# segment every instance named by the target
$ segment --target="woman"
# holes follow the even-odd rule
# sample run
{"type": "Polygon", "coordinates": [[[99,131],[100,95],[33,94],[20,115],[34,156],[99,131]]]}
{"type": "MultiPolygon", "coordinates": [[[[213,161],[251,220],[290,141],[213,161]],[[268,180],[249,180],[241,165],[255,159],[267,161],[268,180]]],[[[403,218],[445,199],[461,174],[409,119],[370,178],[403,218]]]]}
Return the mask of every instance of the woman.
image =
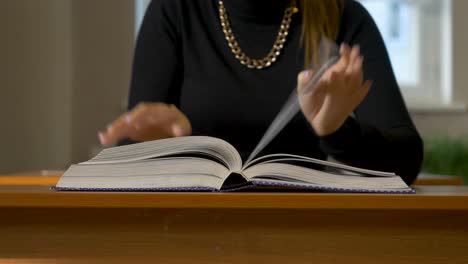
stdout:
{"type": "Polygon", "coordinates": [[[111,124],[105,132],[98,134],[103,145],[112,144],[124,139],[141,141],[190,135],[206,135],[222,138],[234,145],[245,157],[253,149],[299,80],[299,88],[313,76],[313,69],[298,74],[307,62],[313,60],[321,36],[351,45],[341,45],[341,59],[323,76],[317,89],[300,97],[302,111],[264,151],[271,153],[289,153],[324,159],[329,155],[342,162],[358,167],[395,172],[408,183],[413,182],[419,171],[422,159],[422,142],[409,116],[394,76],[384,43],[376,26],[368,12],[357,1],[303,0],[299,1],[283,0],[155,0],[150,4],[139,35],[135,56],[129,103],[129,111],[111,124]]]}

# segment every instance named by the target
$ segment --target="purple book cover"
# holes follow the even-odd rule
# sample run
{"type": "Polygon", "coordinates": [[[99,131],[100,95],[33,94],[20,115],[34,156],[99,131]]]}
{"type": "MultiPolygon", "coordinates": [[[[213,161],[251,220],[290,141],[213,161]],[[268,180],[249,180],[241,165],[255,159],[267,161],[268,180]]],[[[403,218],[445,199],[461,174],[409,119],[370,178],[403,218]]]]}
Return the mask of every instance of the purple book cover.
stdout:
{"type": "Polygon", "coordinates": [[[164,188],[78,188],[58,187],[54,186],[52,189],[58,191],[74,191],[97,192],[230,192],[255,191],[257,187],[259,192],[265,187],[273,187],[266,190],[281,192],[307,191],[314,192],[337,193],[369,193],[392,194],[417,194],[413,189],[391,190],[354,189],[338,188],[334,188],[322,186],[312,186],[295,184],[263,182],[255,182],[247,185],[219,190],[215,188],[203,187],[164,188]]]}

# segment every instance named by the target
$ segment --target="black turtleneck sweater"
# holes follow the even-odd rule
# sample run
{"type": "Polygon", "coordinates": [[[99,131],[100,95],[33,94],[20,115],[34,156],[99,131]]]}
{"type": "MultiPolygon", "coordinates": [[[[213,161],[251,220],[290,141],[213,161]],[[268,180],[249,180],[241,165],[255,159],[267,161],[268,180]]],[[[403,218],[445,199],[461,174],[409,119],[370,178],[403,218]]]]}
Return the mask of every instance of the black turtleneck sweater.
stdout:
{"type": "MultiPolygon", "coordinates": [[[[228,46],[219,21],[217,0],[156,0],[151,2],[140,31],[136,48],[129,102],[129,110],[141,102],[163,102],[175,104],[189,117],[193,130],[193,135],[204,135],[222,138],[234,145],[245,158],[258,142],[296,85],[297,75],[303,68],[303,51],[300,44],[302,23],[300,13],[294,15],[286,44],[280,57],[271,67],[261,70],[252,70],[239,63],[228,46]]],[[[338,131],[326,137],[318,138],[300,113],[266,149],[265,153],[290,153],[325,159],[328,154],[342,162],[359,167],[396,172],[408,183],[412,182],[418,174],[422,158],[422,142],[409,116],[394,76],[387,52],[378,30],[370,15],[359,3],[352,0],[345,0],[337,43],[359,44],[364,58],[364,77],[374,81],[373,87],[363,102],[355,111],[355,118],[349,118],[338,131]]],[[[224,0],[234,34],[243,51],[252,58],[262,58],[269,52],[275,40],[288,0],[256,0],[224,0]]]]}

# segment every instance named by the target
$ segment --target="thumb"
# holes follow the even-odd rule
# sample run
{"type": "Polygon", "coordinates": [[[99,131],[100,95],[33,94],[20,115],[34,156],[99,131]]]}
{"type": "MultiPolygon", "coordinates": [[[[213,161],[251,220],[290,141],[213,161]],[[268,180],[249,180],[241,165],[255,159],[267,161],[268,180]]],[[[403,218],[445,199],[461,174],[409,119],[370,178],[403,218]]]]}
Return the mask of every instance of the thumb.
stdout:
{"type": "Polygon", "coordinates": [[[298,92],[301,93],[306,86],[308,82],[312,79],[314,72],[313,70],[307,70],[300,72],[298,76],[298,92]]]}

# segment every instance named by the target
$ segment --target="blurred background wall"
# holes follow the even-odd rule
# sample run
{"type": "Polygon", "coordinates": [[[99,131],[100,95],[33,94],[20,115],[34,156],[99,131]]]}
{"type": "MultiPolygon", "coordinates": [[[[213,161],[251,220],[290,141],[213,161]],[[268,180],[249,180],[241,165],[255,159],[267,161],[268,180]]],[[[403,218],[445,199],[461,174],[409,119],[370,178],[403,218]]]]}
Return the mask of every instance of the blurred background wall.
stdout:
{"type": "Polygon", "coordinates": [[[0,131],[0,171],[5,172],[24,169],[38,168],[43,166],[58,167],[62,166],[71,160],[72,137],[71,132],[73,74],[72,2],[68,0],[42,1],[14,0],[16,1],[1,0],[0,5],[3,20],[1,24],[1,43],[6,46],[0,49],[2,70],[0,105],[0,119],[3,120],[0,131]]]}
{"type": "Polygon", "coordinates": [[[0,0],[2,23],[0,23],[1,41],[0,59],[1,71],[0,119],[3,120],[0,131],[0,173],[49,168],[64,168],[72,162],[86,159],[97,145],[96,131],[102,128],[121,112],[129,84],[131,59],[134,37],[134,2],[129,0],[0,0]]]}
{"type": "Polygon", "coordinates": [[[121,114],[126,102],[130,80],[130,74],[135,33],[134,0],[72,0],[73,26],[73,87],[72,98],[73,102],[72,113],[72,144],[71,155],[73,162],[87,159],[94,148],[98,146],[97,131],[105,128],[107,124],[121,114]]]}
{"type": "MultiPolygon", "coordinates": [[[[0,72],[0,118],[1,122],[0,137],[0,175],[11,172],[44,169],[65,169],[70,163],[85,160],[99,147],[96,134],[99,129],[104,129],[108,122],[120,114],[126,101],[129,82],[135,31],[134,0],[0,0],[0,72]]],[[[453,83],[456,88],[455,97],[461,101],[468,103],[468,91],[464,88],[468,82],[468,74],[464,72],[468,67],[468,35],[465,28],[468,21],[468,17],[461,14],[468,9],[468,1],[454,0],[454,12],[460,13],[454,23],[454,64],[453,83]]],[[[465,111],[457,110],[431,111],[426,109],[412,111],[415,122],[423,135],[428,136],[447,132],[454,136],[465,136],[468,131],[468,115],[465,111]]]]}

